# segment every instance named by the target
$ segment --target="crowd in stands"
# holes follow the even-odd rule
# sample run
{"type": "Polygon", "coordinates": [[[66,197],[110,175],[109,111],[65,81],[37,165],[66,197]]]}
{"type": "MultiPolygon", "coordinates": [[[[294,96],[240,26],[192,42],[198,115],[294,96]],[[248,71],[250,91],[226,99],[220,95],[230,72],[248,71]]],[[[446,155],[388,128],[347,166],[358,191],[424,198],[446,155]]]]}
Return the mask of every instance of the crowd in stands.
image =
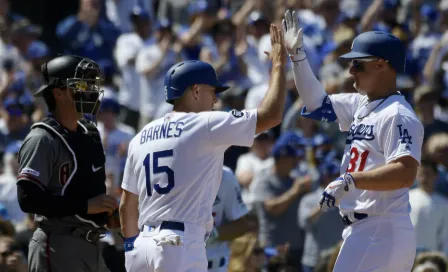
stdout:
{"type": "MultiPolygon", "coordinates": [[[[270,51],[269,24],[274,23],[280,26],[286,9],[296,10],[297,19],[303,29],[305,50],[314,73],[324,86],[328,94],[356,92],[348,70],[350,64],[342,62],[337,57],[349,51],[354,37],[363,31],[378,30],[389,32],[401,39],[407,48],[406,72],[397,78],[398,89],[416,111],[425,129],[423,156],[414,187],[410,190],[411,218],[416,230],[417,255],[413,272],[447,272],[448,238],[448,0],[154,0],[79,0],[79,8],[57,25],[54,30],[63,51],[50,47],[41,38],[42,28],[10,8],[12,0],[0,0],[0,151],[1,159],[0,190],[0,271],[27,271],[27,249],[35,226],[32,214],[24,214],[18,205],[16,187],[18,167],[17,156],[21,143],[33,124],[48,115],[45,103],[32,95],[42,83],[41,65],[59,53],[80,55],[95,60],[101,67],[104,79],[101,109],[96,119],[105,149],[108,193],[120,198],[120,185],[129,142],[143,125],[171,111],[171,105],[164,101],[164,75],[172,65],[182,60],[199,59],[212,64],[221,80],[230,85],[231,89],[221,94],[215,109],[224,111],[258,107],[268,88],[271,62],[265,53],[270,51]]],[[[325,186],[338,176],[346,136],[335,123],[320,123],[301,117],[300,112],[303,104],[295,88],[291,65],[288,64],[287,83],[288,95],[282,124],[274,129],[258,135],[251,148],[231,147],[226,151],[224,164],[233,170],[241,186],[243,200],[249,209],[251,217],[258,222],[258,231],[247,234],[233,241],[229,271],[280,271],[331,272],[341,243],[341,233],[344,226],[337,209],[321,213],[317,203],[325,186]],[[279,197],[288,198],[279,205],[279,197]]],[[[123,240],[112,231],[103,239],[105,260],[111,271],[124,271],[123,240]]]]}

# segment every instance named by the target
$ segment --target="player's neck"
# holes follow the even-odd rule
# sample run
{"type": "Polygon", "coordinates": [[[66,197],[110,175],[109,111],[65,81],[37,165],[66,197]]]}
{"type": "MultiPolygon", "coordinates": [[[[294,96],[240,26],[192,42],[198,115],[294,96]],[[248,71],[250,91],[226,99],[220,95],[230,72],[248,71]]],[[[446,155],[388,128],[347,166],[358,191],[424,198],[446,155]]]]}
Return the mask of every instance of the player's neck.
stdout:
{"type": "Polygon", "coordinates": [[[389,80],[384,80],[382,84],[376,88],[376,90],[371,92],[371,93],[366,94],[369,99],[369,101],[372,101],[389,97],[389,96],[397,93],[396,80],[394,79],[393,81],[389,80]]]}
{"type": "Polygon", "coordinates": [[[53,114],[54,117],[58,122],[61,125],[65,128],[71,131],[76,132],[77,130],[79,115],[77,112],[71,111],[67,111],[66,109],[62,109],[56,108],[53,114]]]}
{"type": "Polygon", "coordinates": [[[190,112],[194,112],[196,113],[201,111],[196,109],[195,109],[192,107],[190,107],[186,105],[176,105],[174,106],[172,111],[175,112],[186,112],[186,113],[190,112]]]}
{"type": "Polygon", "coordinates": [[[430,195],[434,192],[434,188],[430,186],[420,186],[420,189],[429,195],[430,195]]]}

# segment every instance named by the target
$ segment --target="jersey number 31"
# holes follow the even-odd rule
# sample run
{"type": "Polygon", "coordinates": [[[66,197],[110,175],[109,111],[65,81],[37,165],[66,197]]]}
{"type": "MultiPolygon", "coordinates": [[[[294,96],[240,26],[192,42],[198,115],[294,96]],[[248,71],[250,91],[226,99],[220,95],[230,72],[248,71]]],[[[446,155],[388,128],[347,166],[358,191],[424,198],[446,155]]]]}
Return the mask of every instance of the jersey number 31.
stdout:
{"type": "MultiPolygon", "coordinates": [[[[161,187],[158,183],[154,184],[154,189],[157,193],[161,195],[169,193],[175,185],[174,174],[173,170],[168,166],[159,166],[159,158],[173,157],[173,151],[171,148],[170,150],[166,150],[155,152],[153,154],[153,159],[152,174],[165,173],[167,176],[168,183],[165,187],[161,187]]],[[[146,188],[148,197],[152,195],[151,184],[151,166],[150,168],[151,153],[148,153],[144,159],[143,164],[145,168],[146,188]]]]}
{"type": "Polygon", "coordinates": [[[349,165],[346,172],[350,173],[353,172],[359,172],[363,171],[366,163],[369,152],[368,150],[365,151],[360,154],[357,148],[353,147],[354,148],[351,148],[349,165]]]}

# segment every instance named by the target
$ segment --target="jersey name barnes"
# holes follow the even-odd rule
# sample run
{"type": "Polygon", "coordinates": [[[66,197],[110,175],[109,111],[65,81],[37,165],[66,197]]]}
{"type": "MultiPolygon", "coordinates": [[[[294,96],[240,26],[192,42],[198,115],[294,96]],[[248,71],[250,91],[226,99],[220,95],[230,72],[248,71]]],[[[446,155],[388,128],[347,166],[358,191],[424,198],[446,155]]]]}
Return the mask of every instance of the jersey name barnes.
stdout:
{"type": "Polygon", "coordinates": [[[346,140],[346,144],[351,144],[353,141],[358,140],[362,140],[371,141],[375,139],[374,132],[375,127],[374,125],[364,124],[360,123],[362,124],[351,124],[348,133],[346,140]]]}
{"type": "Polygon", "coordinates": [[[150,141],[169,138],[176,138],[180,137],[183,131],[184,123],[185,122],[168,122],[161,125],[152,126],[147,129],[146,129],[141,132],[140,143],[141,144],[143,144],[149,141],[150,141]]]}

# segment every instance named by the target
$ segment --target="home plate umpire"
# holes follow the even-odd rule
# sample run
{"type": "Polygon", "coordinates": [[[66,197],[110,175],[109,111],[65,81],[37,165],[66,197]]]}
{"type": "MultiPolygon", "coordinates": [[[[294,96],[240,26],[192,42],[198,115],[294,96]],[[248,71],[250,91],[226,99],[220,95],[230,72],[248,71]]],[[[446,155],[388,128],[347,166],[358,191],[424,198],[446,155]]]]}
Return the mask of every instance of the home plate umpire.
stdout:
{"type": "Polygon", "coordinates": [[[117,202],[112,196],[106,195],[105,176],[105,156],[97,128],[93,123],[83,118],[84,114],[95,115],[99,108],[101,91],[100,86],[102,78],[99,66],[91,60],[79,56],[61,55],[42,65],[41,72],[47,84],[41,87],[35,95],[43,97],[51,114],[40,122],[33,125],[20,150],[18,159],[20,166],[17,187],[20,207],[24,212],[35,214],[38,226],[29,245],[29,271],[65,271],[108,271],[102,258],[101,250],[98,242],[108,228],[120,227],[116,211],[118,206],[117,202]]]}

